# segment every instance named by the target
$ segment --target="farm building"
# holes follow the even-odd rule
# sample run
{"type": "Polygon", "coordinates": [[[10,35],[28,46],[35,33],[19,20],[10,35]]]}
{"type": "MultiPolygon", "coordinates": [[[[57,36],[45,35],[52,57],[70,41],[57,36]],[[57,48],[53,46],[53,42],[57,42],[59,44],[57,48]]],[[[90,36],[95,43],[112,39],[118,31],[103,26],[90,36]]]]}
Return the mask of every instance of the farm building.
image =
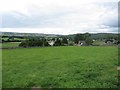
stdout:
{"type": "Polygon", "coordinates": [[[86,44],[86,42],[84,41],[79,41],[78,44],[78,46],[85,46],[86,44]]]}

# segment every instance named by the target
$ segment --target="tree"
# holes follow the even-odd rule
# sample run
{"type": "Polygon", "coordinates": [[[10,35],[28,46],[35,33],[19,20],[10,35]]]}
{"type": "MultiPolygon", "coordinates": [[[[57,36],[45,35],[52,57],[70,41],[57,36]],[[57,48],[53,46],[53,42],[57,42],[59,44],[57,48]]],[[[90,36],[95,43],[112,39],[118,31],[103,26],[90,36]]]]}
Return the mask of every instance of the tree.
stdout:
{"type": "Polygon", "coordinates": [[[29,45],[30,44],[26,41],[24,41],[20,43],[19,46],[20,47],[28,47],[29,45]]]}
{"type": "Polygon", "coordinates": [[[10,35],[9,40],[14,41],[14,37],[12,35],[11,37],[10,35]]]}
{"type": "Polygon", "coordinates": [[[88,33],[85,33],[84,35],[84,39],[86,39],[90,37],[92,35],[88,33]]]}
{"type": "Polygon", "coordinates": [[[49,46],[49,44],[45,38],[43,38],[41,39],[42,43],[43,48],[45,46],[49,46]]]}
{"type": "Polygon", "coordinates": [[[53,41],[55,41],[55,38],[52,38],[53,41]]]}
{"type": "Polygon", "coordinates": [[[60,46],[61,44],[61,39],[60,41],[57,37],[57,40],[56,40],[54,45],[56,46],[60,46]]]}
{"type": "Polygon", "coordinates": [[[87,38],[85,41],[87,45],[92,45],[93,41],[91,38],[87,38]]]}
{"type": "Polygon", "coordinates": [[[88,33],[85,34],[76,34],[74,40],[74,41],[77,45],[79,41],[87,40],[86,39],[87,37],[88,39],[89,35],[88,33]]]}
{"type": "Polygon", "coordinates": [[[46,42],[48,41],[44,42],[44,46],[50,46],[48,42],[46,42]]]}
{"type": "Polygon", "coordinates": [[[34,47],[43,46],[43,41],[41,39],[35,38],[29,38],[29,40],[22,41],[19,45],[19,47],[34,47]]]}
{"type": "Polygon", "coordinates": [[[68,44],[68,42],[66,38],[63,38],[62,43],[63,45],[68,44]]]}
{"type": "Polygon", "coordinates": [[[81,34],[76,34],[74,40],[74,41],[77,45],[79,41],[82,40],[83,40],[83,35],[81,34]]]}

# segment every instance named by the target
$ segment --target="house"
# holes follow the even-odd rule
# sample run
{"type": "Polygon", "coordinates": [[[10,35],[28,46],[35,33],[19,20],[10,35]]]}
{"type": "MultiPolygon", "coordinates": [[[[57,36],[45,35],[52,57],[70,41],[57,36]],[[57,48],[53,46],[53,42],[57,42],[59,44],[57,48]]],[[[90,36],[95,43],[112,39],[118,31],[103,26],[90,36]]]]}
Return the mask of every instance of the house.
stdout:
{"type": "Polygon", "coordinates": [[[119,42],[119,41],[114,39],[108,39],[110,40],[105,40],[106,45],[110,45],[108,46],[113,45],[120,43],[119,42]]]}
{"type": "Polygon", "coordinates": [[[106,42],[107,46],[108,44],[109,46],[114,44],[112,40],[107,40],[106,42]]]}
{"type": "Polygon", "coordinates": [[[79,41],[78,44],[78,46],[85,46],[86,44],[86,42],[84,41],[79,41]]]}
{"type": "Polygon", "coordinates": [[[56,43],[53,41],[48,41],[48,43],[51,47],[52,46],[56,43]]]}

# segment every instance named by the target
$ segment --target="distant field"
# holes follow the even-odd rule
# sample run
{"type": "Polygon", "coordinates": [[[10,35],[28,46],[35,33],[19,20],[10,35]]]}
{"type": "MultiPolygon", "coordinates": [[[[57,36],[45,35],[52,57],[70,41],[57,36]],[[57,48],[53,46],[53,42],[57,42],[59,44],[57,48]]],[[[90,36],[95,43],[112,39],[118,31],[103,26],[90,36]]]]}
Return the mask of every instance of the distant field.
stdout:
{"type": "Polygon", "coordinates": [[[101,46],[105,46],[106,45],[105,41],[95,41],[94,40],[93,45],[101,46]]]}
{"type": "Polygon", "coordinates": [[[118,57],[117,48],[118,47],[94,47],[90,46],[82,47],[72,46],[70,47],[56,47],[36,48],[22,48],[6,50],[3,50],[3,57],[2,55],[3,61],[3,88],[13,88],[18,87],[16,88],[23,87],[50,87],[79,88],[113,88],[117,87],[117,77],[118,73],[116,68],[118,64],[117,55],[118,57]]]}
{"type": "Polygon", "coordinates": [[[2,45],[0,42],[0,47],[7,48],[14,47],[18,47],[20,43],[21,42],[10,42],[6,43],[2,43],[2,45]]]}
{"type": "MultiPolygon", "coordinates": [[[[27,39],[15,38],[13,40],[19,40],[22,41],[27,39]]],[[[7,36],[6,38],[3,38],[1,39],[7,41],[9,38],[7,36]]],[[[13,39],[9,39],[11,40],[13,39]]]]}

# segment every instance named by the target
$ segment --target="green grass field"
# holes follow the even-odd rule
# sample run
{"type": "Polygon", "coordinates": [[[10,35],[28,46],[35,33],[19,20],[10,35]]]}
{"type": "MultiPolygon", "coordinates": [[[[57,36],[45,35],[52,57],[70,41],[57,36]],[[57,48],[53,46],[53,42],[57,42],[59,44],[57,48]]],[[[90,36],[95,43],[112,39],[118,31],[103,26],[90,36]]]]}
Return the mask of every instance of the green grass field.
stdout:
{"type": "MultiPolygon", "coordinates": [[[[19,40],[22,41],[27,39],[15,38],[12,40],[19,40]]],[[[7,37],[5,38],[0,38],[3,40],[7,41],[9,38],[7,37]]],[[[12,39],[10,39],[10,40],[11,40],[12,39]]]]}
{"type": "Polygon", "coordinates": [[[7,43],[3,43],[1,44],[0,42],[0,47],[5,48],[18,47],[20,43],[21,42],[9,42],[7,43]]]}
{"type": "Polygon", "coordinates": [[[106,46],[108,45],[104,42],[106,41],[95,41],[94,40],[93,45],[100,46],[105,46],[106,44],[106,46]]]}
{"type": "Polygon", "coordinates": [[[51,87],[53,88],[57,87],[62,88],[116,88],[118,83],[118,79],[117,78],[118,72],[116,68],[118,64],[118,58],[117,60],[118,52],[117,47],[107,46],[109,47],[94,47],[90,46],[82,47],[73,46],[69,47],[56,47],[36,48],[22,48],[6,50],[3,50],[2,55],[3,61],[3,78],[2,76],[3,82],[3,88],[7,88],[34,87],[51,87]]]}

